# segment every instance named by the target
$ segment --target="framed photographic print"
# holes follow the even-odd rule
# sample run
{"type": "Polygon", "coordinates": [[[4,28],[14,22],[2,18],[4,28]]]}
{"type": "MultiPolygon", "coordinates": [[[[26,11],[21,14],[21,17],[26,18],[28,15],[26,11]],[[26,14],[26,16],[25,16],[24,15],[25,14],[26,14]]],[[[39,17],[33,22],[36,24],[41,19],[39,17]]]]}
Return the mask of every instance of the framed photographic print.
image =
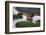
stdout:
{"type": "Polygon", "coordinates": [[[36,32],[44,32],[45,30],[45,4],[44,3],[40,3],[30,2],[24,2],[12,1],[5,1],[5,33],[8,34],[19,33],[23,33],[36,32]]]}

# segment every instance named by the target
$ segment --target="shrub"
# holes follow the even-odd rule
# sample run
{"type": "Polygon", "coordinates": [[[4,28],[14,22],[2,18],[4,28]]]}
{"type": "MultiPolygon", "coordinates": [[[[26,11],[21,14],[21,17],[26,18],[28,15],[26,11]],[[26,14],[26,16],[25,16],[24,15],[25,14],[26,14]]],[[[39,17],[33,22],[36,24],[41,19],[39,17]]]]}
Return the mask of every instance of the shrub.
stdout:
{"type": "Polygon", "coordinates": [[[22,18],[22,13],[18,13],[17,15],[13,15],[13,19],[14,19],[17,18],[15,19],[22,18]]]}

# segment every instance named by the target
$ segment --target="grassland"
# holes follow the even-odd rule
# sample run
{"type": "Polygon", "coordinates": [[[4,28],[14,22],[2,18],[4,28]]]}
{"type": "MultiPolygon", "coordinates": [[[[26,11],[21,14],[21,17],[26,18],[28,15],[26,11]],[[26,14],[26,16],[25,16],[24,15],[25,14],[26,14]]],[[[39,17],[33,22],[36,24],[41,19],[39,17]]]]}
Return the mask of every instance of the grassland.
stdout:
{"type": "Polygon", "coordinates": [[[25,21],[27,22],[24,21],[22,22],[18,22],[16,23],[16,27],[40,27],[40,21],[36,21],[38,22],[35,24],[31,22],[33,21],[25,21]]]}

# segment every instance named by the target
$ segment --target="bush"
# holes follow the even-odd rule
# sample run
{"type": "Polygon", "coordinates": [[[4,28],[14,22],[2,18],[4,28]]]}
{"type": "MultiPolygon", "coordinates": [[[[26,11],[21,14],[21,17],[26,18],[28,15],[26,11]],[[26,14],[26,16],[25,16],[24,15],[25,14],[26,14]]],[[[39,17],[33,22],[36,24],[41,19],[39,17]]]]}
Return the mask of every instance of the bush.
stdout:
{"type": "Polygon", "coordinates": [[[17,15],[22,15],[22,13],[18,13],[17,15]]]}
{"type": "Polygon", "coordinates": [[[18,13],[17,15],[13,15],[13,19],[14,19],[17,18],[15,19],[22,18],[22,13],[18,13]]]}

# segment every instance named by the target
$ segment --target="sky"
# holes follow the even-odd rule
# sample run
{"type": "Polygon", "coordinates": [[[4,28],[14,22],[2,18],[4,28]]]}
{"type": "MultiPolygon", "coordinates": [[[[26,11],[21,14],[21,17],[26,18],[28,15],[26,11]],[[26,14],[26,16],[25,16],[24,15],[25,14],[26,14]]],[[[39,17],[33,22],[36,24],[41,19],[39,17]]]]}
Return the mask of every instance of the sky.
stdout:
{"type": "Polygon", "coordinates": [[[21,12],[22,13],[31,13],[40,15],[40,8],[35,8],[23,7],[14,7],[13,10],[13,14],[17,15],[17,14],[21,12]]]}

